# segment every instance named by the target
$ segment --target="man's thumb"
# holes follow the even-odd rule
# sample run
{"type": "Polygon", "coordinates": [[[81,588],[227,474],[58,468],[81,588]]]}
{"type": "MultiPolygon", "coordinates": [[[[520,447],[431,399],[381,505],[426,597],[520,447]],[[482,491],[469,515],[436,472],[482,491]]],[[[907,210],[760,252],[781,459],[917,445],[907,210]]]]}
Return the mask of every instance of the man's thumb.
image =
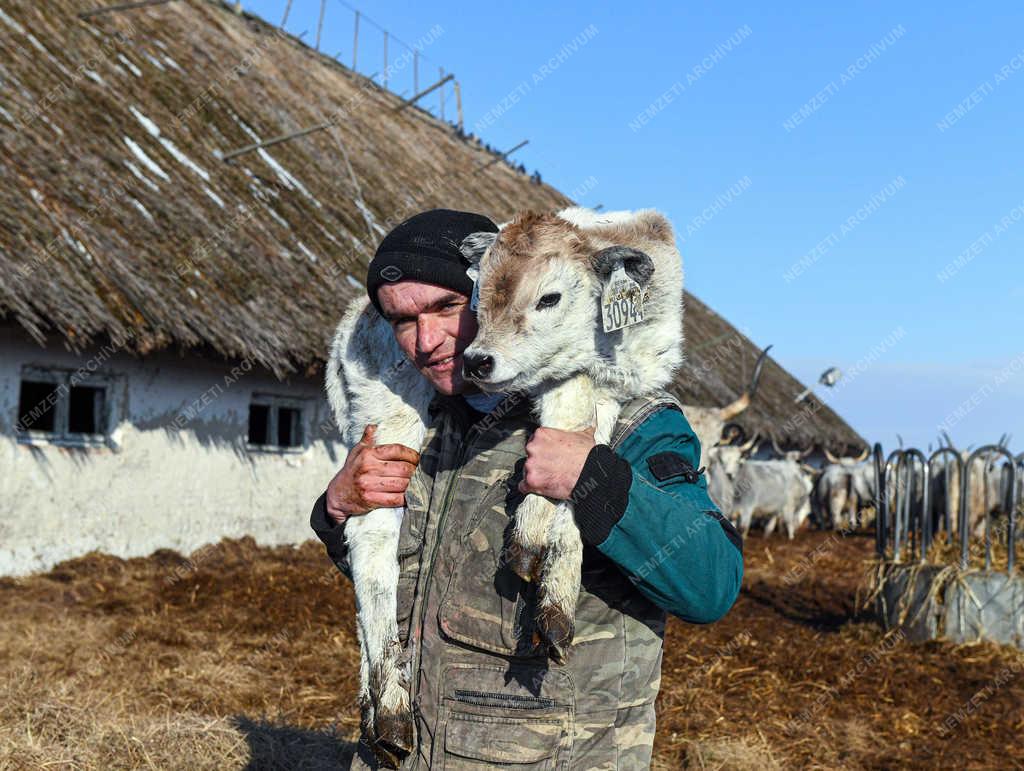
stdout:
{"type": "Polygon", "coordinates": [[[368,446],[374,446],[375,442],[374,438],[377,427],[377,424],[368,424],[364,429],[363,433],[358,443],[368,446]]]}

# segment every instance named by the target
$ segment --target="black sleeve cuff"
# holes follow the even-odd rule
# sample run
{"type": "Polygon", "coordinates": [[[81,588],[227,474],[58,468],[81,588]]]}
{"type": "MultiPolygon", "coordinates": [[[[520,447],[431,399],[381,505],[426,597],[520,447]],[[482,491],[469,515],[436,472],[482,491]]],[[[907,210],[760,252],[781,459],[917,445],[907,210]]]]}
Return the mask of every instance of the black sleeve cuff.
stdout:
{"type": "Polygon", "coordinates": [[[574,505],[575,519],[585,545],[596,546],[605,541],[614,525],[623,517],[628,504],[628,496],[632,481],[632,470],[629,463],[617,455],[608,445],[598,444],[590,451],[570,498],[574,505]]]}
{"type": "Polygon", "coordinates": [[[310,516],[310,525],[317,536],[325,545],[328,555],[336,562],[347,560],[347,548],[344,537],[344,524],[335,523],[326,513],[326,491],[317,499],[310,516]]]}

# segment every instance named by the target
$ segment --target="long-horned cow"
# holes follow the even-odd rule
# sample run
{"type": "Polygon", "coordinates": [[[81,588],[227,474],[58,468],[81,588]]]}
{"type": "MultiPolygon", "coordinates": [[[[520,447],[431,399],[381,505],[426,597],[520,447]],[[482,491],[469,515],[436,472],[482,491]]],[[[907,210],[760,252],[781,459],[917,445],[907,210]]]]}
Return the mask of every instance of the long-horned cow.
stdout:
{"type": "Polygon", "coordinates": [[[836,457],[824,446],[823,451],[828,461],[814,485],[811,501],[813,514],[819,525],[824,528],[846,529],[858,523],[860,511],[873,503],[876,496],[873,464],[867,461],[869,451],[866,447],[858,457],[836,457]]]}
{"type": "Polygon", "coordinates": [[[760,354],[755,364],[750,383],[742,394],[732,402],[722,407],[711,407],[691,405],[684,405],[685,414],[701,445],[701,466],[707,466],[710,459],[709,450],[721,442],[726,425],[745,411],[750,405],[757,393],[765,360],[772,345],[768,345],[760,354]]]}
{"type": "Polygon", "coordinates": [[[741,464],[735,479],[731,506],[723,513],[738,523],[741,532],[746,535],[755,519],[764,520],[764,535],[769,537],[781,519],[791,540],[810,513],[810,495],[812,487],[809,477],[796,460],[787,458],[770,460],[748,460],[741,464]]]}
{"type": "Polygon", "coordinates": [[[734,444],[738,431],[729,435],[729,442],[716,445],[708,449],[707,475],[709,495],[721,511],[727,511],[732,506],[735,490],[735,481],[741,465],[755,450],[758,440],[757,434],[747,442],[740,444],[734,444]]]}
{"type": "Polygon", "coordinates": [[[813,453],[816,446],[812,443],[804,449],[786,450],[780,447],[773,434],[770,438],[772,447],[778,459],[791,460],[800,463],[813,453]]]}

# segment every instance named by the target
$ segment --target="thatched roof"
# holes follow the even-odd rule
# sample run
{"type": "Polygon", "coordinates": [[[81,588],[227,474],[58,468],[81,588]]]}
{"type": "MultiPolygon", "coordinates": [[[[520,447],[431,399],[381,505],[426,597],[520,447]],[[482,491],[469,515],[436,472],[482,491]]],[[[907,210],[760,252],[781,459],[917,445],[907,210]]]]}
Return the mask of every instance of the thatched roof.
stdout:
{"type": "MultiPolygon", "coordinates": [[[[41,343],[57,338],[76,350],[100,339],[130,339],[139,353],[166,346],[205,347],[229,357],[251,357],[280,374],[321,362],[330,333],[347,299],[360,290],[366,263],[383,232],[414,212],[437,206],[479,211],[501,221],[521,209],[553,210],[569,203],[564,195],[494,160],[488,151],[420,109],[395,110],[402,99],[257,18],[237,15],[217,1],[187,0],[80,20],[77,13],[104,4],[94,0],[15,0],[4,4],[0,26],[0,315],[20,324],[41,343]],[[327,123],[333,127],[225,162],[221,156],[248,144],[327,123]]],[[[717,361],[709,372],[695,366],[708,355],[697,349],[679,385],[686,403],[725,404],[740,392],[756,352],[744,337],[733,358],[717,361]]],[[[757,430],[780,423],[800,384],[771,362],[757,403],[744,417],[757,430]]],[[[856,445],[861,439],[831,411],[821,411],[807,424],[779,435],[796,443],[812,436],[856,445]]],[[[736,330],[690,296],[686,335],[691,347],[736,330]]]]}
{"type": "MultiPolygon", "coordinates": [[[[739,397],[749,385],[761,349],[772,341],[758,341],[757,346],[745,335],[691,293],[686,293],[684,321],[686,361],[679,376],[671,389],[684,404],[725,406],[739,397]]],[[[748,435],[758,434],[765,439],[773,438],[787,449],[806,446],[812,443],[826,444],[834,453],[859,453],[867,444],[840,416],[812,394],[797,404],[793,399],[804,391],[805,386],[768,355],[765,361],[755,398],[741,415],[732,421],[741,425],[748,435]]]]}

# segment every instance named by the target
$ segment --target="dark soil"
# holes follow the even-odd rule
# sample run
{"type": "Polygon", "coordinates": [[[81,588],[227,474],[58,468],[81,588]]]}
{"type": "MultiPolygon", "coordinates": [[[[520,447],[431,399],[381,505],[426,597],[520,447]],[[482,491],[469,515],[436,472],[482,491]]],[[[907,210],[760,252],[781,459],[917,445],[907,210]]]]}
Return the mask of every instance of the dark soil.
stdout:
{"type": "MultiPolygon", "coordinates": [[[[273,757],[286,766],[301,764],[301,752],[341,758],[347,740],[356,737],[358,661],[351,588],[334,570],[318,544],[262,549],[246,538],[201,550],[186,560],[171,551],[129,561],[93,554],[24,580],[0,579],[4,624],[0,639],[0,675],[6,678],[0,711],[0,766],[30,766],[59,759],[73,735],[78,767],[99,767],[110,752],[123,768],[136,765],[110,736],[120,721],[205,719],[245,735],[249,746],[227,751],[226,739],[203,750],[203,728],[189,723],[197,759],[181,761],[211,767],[237,767],[240,758],[273,757]],[[85,716],[77,735],[66,723],[75,708],[85,716]],[[62,710],[49,728],[43,706],[55,704],[62,710]]],[[[655,766],[662,768],[1024,768],[1024,653],[994,645],[916,644],[883,632],[856,600],[874,545],[869,535],[804,532],[793,541],[753,537],[746,542],[746,572],[742,594],[727,618],[706,627],[670,621],[666,637],[655,766]]],[[[157,760],[162,726],[139,757],[138,767],[157,760]]]]}

